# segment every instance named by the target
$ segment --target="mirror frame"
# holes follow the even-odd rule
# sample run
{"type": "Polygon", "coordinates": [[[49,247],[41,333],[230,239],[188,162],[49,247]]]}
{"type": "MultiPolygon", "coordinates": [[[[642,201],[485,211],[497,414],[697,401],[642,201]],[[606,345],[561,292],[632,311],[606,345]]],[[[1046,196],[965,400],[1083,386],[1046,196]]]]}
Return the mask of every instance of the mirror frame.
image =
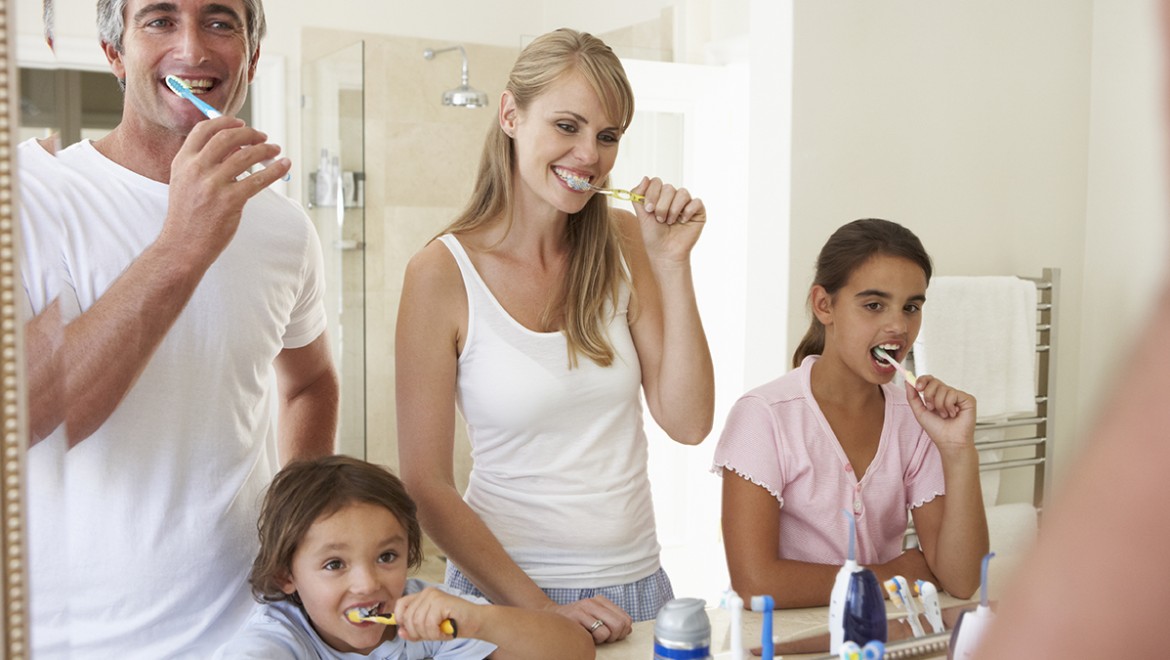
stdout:
{"type": "Polygon", "coordinates": [[[0,542],[0,656],[16,660],[30,656],[28,641],[26,550],[24,530],[24,455],[26,446],[23,371],[20,330],[23,324],[17,322],[17,298],[18,276],[16,266],[17,219],[15,189],[15,137],[18,124],[19,102],[15,61],[14,26],[8,0],[0,0],[0,370],[3,394],[0,406],[0,509],[3,513],[3,531],[0,542]]]}

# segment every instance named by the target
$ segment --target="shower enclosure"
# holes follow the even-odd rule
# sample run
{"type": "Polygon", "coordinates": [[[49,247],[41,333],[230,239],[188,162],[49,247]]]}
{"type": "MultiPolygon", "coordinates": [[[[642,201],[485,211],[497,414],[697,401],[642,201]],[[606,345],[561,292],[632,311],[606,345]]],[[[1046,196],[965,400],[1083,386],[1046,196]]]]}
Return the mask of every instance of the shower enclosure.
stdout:
{"type": "Polygon", "coordinates": [[[341,383],[339,433],[339,452],[361,458],[366,456],[366,401],[365,234],[364,115],[363,42],[359,42],[333,53],[306,63],[303,69],[302,182],[303,202],[318,232],[323,249],[326,278],[325,297],[331,350],[341,383]]]}

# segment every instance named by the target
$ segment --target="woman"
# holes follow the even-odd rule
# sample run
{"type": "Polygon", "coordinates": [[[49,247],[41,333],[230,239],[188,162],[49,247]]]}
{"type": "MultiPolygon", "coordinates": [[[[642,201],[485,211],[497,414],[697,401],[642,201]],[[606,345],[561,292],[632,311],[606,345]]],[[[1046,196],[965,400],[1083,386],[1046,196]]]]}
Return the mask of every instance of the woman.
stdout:
{"type": "Polygon", "coordinates": [[[706,220],[704,204],[684,190],[645,177],[633,191],[646,197],[629,212],[610,209],[607,197],[579,189],[584,181],[604,187],[633,112],[633,95],[619,60],[603,42],[587,34],[561,29],[533,40],[516,61],[485,146],[473,195],[462,215],[411,260],[405,276],[396,337],[397,401],[401,471],[418,506],[423,527],[449,558],[447,583],[506,605],[554,609],[587,628],[599,644],[628,636],[632,620],[652,619],[673,593],[659,561],[646,467],[647,447],[641,421],[640,392],[658,424],[677,442],[697,445],[710,431],[713,414],[713,368],[695,300],[688,258],[706,220]],[[455,403],[468,422],[475,464],[464,500],[455,488],[452,469],[455,403]]]}

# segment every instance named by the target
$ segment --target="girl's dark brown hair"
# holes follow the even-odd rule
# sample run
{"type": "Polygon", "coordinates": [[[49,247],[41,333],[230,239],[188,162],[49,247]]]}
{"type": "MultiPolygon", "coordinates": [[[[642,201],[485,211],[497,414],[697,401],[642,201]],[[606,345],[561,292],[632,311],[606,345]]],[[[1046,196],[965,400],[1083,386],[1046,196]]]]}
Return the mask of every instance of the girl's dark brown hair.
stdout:
{"type": "MultiPolygon", "coordinates": [[[[877,254],[905,258],[920,266],[923,270],[928,284],[932,274],[932,262],[917,236],[901,225],[887,220],[869,218],[856,220],[841,227],[831,235],[818,256],[813,286],[821,286],[831,296],[841,289],[855,270],[877,254]]],[[[810,327],[793,354],[793,368],[799,367],[804,358],[810,355],[821,355],[824,349],[825,328],[813,314],[810,327]]]]}
{"type": "Polygon", "coordinates": [[[421,532],[416,513],[416,504],[407,493],[402,481],[385,468],[347,456],[337,455],[314,460],[291,463],[278,473],[266,492],[257,526],[260,548],[252,568],[250,580],[253,595],[259,602],[271,602],[289,599],[280,587],[288,578],[294,553],[312,524],[320,518],[331,515],[350,503],[366,503],[383,506],[395,516],[408,534],[408,565],[413,568],[421,565],[421,532]]]}

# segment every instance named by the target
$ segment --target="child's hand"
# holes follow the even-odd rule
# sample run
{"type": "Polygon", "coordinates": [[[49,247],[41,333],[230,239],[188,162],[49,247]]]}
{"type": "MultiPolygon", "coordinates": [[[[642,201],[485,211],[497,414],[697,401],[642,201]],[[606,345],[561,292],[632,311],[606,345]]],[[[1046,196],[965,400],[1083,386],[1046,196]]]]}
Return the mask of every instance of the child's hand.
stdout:
{"type": "Polygon", "coordinates": [[[908,401],[917,420],[939,449],[973,447],[976,416],[976,400],[972,395],[949,386],[929,374],[917,378],[916,386],[905,385],[908,401]]]}
{"type": "Polygon", "coordinates": [[[475,604],[433,587],[429,587],[420,592],[403,596],[395,603],[394,614],[398,629],[398,635],[407,641],[436,640],[448,640],[455,637],[442,631],[441,624],[446,618],[458,623],[461,619],[469,623],[467,617],[475,604]]]}
{"type": "Polygon", "coordinates": [[[685,188],[676,188],[656,178],[651,179],[645,178],[631,191],[645,196],[645,200],[633,204],[638,218],[647,252],[652,260],[661,259],[680,261],[687,259],[702,230],[706,217],[705,206],[701,200],[693,197],[685,188]]]}

